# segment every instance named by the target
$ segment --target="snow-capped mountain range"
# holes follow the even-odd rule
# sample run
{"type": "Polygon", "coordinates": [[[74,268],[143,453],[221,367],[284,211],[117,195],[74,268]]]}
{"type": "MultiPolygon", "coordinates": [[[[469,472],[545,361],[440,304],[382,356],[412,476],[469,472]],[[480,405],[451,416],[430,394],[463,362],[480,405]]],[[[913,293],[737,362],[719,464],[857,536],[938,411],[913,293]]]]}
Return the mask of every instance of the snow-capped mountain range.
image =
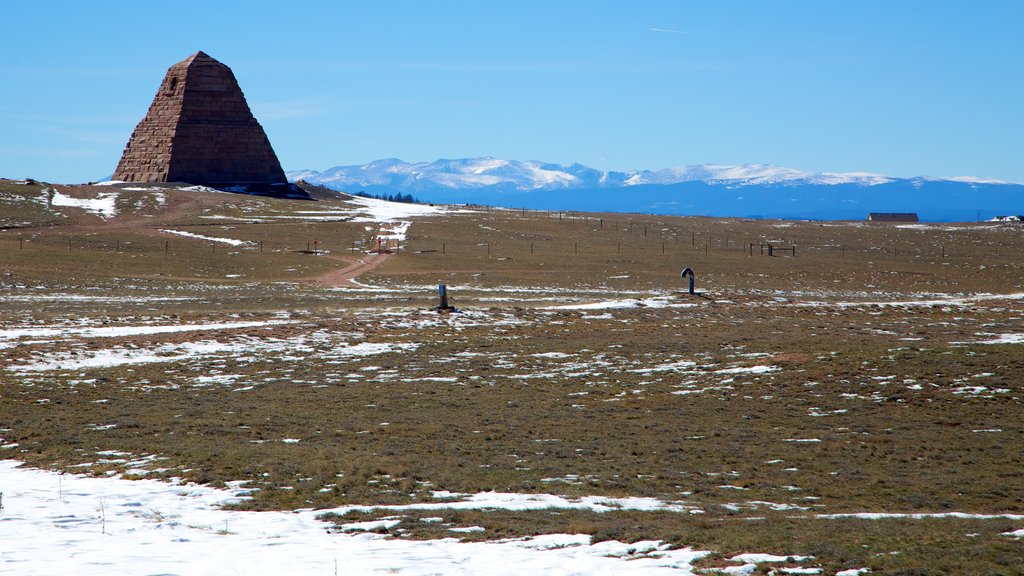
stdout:
{"type": "Polygon", "coordinates": [[[628,172],[602,171],[577,163],[567,165],[486,157],[411,163],[396,159],[377,160],[364,165],[336,166],[323,171],[301,170],[287,172],[290,181],[301,180],[347,192],[365,192],[375,194],[411,194],[422,200],[434,202],[462,202],[536,208],[572,210],[597,210],[683,214],[825,218],[862,218],[869,211],[902,211],[923,212],[922,217],[933,219],[973,219],[978,210],[1011,213],[1024,212],[1024,185],[977,177],[934,178],[930,177],[902,178],[866,172],[810,172],[764,164],[725,165],[709,164],[654,170],[637,170],[628,172]]]}

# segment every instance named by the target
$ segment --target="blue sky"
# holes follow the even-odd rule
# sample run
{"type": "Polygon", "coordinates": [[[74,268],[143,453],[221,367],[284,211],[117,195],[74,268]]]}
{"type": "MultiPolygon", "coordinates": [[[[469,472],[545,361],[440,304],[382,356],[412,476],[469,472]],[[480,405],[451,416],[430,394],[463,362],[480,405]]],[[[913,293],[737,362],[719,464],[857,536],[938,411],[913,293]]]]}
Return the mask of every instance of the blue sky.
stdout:
{"type": "Polygon", "coordinates": [[[1024,182],[1024,3],[1015,0],[677,1],[327,1],[171,2],[5,2],[0,49],[0,175],[75,183],[111,174],[133,128],[144,115],[168,67],[200,49],[231,67],[286,170],[361,163],[390,156],[412,161],[481,156],[582,163],[608,170],[650,169],[705,163],[767,163],[814,171],[868,171],[900,176],[980,176],[1024,182]]]}

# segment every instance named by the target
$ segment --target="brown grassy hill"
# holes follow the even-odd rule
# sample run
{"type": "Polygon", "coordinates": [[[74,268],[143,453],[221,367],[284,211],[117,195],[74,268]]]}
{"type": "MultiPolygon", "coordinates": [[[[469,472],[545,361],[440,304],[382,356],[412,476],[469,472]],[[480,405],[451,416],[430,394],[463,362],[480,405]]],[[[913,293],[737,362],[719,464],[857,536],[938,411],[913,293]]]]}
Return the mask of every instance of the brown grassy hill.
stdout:
{"type": "MultiPolygon", "coordinates": [[[[245,479],[256,491],[249,507],[283,509],[434,501],[432,491],[550,493],[568,496],[651,497],[675,506],[663,511],[404,511],[391,536],[416,538],[452,536],[447,526],[481,525],[485,531],[457,536],[484,539],[553,532],[590,533],[597,539],[654,539],[720,551],[706,565],[723,566],[728,555],[751,550],[815,556],[809,564],[828,571],[862,566],[884,573],[1012,573],[1020,542],[1002,533],[1022,528],[1024,317],[1021,229],[1013,223],[897,226],[850,222],[802,222],[519,211],[472,207],[390,206],[344,197],[291,201],[196,190],[51,186],[63,198],[113,201],[112,212],[47,202],[46,185],[0,183],[0,415],[0,456],[72,471],[186,479],[214,483],[245,479]],[[458,313],[433,312],[439,282],[447,284],[458,313]],[[698,295],[686,294],[681,268],[696,270],[698,295]],[[835,516],[870,512],[921,515],[875,519],[835,516]],[[397,210],[430,213],[395,217],[397,210]]],[[[345,522],[395,515],[378,510],[347,514],[345,522]]]]}

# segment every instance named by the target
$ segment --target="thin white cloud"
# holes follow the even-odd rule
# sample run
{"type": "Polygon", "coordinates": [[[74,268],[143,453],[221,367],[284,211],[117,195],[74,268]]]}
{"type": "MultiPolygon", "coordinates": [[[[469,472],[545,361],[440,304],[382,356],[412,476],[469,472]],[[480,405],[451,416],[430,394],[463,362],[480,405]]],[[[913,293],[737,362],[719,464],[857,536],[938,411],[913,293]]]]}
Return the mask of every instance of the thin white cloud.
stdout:
{"type": "Polygon", "coordinates": [[[650,27],[647,31],[662,33],[683,34],[683,32],[678,30],[663,28],[654,27],[650,27]]]}

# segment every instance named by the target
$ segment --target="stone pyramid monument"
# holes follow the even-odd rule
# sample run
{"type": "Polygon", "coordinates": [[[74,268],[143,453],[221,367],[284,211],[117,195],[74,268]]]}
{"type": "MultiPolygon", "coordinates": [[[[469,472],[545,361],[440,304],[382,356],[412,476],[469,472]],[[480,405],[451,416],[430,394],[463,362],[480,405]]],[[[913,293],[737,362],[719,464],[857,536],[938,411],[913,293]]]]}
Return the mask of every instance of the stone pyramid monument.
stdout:
{"type": "Polygon", "coordinates": [[[286,184],[286,177],[263,129],[251,113],[244,96],[230,68],[200,51],[170,67],[147,113],[133,131],[112,179],[130,182],[182,182],[215,186],[234,185],[267,185],[286,184]]]}

